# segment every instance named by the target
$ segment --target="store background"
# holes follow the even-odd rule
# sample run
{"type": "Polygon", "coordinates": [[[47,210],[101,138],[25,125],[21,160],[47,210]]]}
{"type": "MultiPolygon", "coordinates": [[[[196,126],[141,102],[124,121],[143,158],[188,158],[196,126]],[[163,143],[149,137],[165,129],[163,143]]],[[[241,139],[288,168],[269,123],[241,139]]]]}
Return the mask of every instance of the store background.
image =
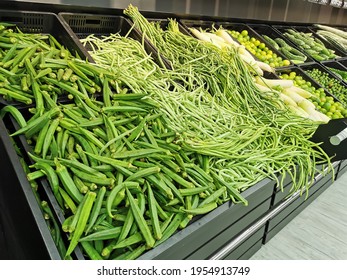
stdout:
{"type": "Polygon", "coordinates": [[[136,6],[141,10],[146,11],[166,12],[182,14],[217,16],[236,18],[265,20],[278,21],[303,22],[308,23],[316,22],[334,24],[346,24],[347,9],[340,9],[329,6],[312,3],[307,0],[213,0],[126,0],[67,0],[50,0],[46,1],[34,0],[27,0],[24,2],[30,2],[74,5],[93,6],[109,8],[125,8],[131,3],[136,6]]]}

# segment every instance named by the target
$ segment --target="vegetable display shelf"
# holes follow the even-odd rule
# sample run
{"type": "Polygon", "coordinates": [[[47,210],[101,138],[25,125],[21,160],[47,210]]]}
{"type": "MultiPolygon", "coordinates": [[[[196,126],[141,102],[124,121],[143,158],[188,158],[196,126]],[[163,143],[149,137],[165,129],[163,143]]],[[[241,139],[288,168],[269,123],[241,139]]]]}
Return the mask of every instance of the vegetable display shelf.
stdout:
{"type": "MultiPolygon", "coordinates": [[[[319,82],[314,79],[305,72],[304,69],[308,69],[309,68],[304,68],[309,64],[304,64],[306,65],[302,65],[302,67],[289,67],[286,69],[284,69],[276,71],[276,75],[280,76],[285,74],[289,76],[291,72],[294,72],[296,76],[300,76],[304,79],[302,80],[305,81],[309,83],[310,87],[314,87],[316,91],[317,90],[322,89],[326,96],[329,96],[333,98],[334,102],[339,102],[340,100],[321,85],[320,86],[319,82]]],[[[309,65],[319,65],[321,64],[314,63],[312,64],[309,65]]]]}
{"type": "Polygon", "coordinates": [[[265,225],[262,227],[254,233],[251,234],[253,235],[246,240],[241,243],[242,244],[236,247],[236,248],[232,250],[233,251],[222,259],[226,260],[233,260],[237,259],[242,260],[246,260],[248,259],[253,255],[260,249],[262,245],[262,241],[265,233],[265,225]]]}
{"type": "MultiPolygon", "coordinates": [[[[26,11],[4,10],[0,10],[0,22],[3,22],[15,24],[19,29],[21,31],[25,33],[32,33],[51,34],[56,38],[58,42],[64,45],[73,55],[77,55],[83,59],[88,59],[89,61],[93,61],[86,50],[83,47],[78,40],[73,39],[72,33],[67,29],[66,29],[64,24],[59,17],[55,14],[46,12],[26,11]]],[[[0,95],[0,108],[5,105],[23,105],[18,102],[10,101],[4,99],[2,95],[0,95]]]]}
{"type": "Polygon", "coordinates": [[[340,178],[347,170],[347,160],[342,160],[340,163],[337,176],[336,175],[336,179],[340,178]]]}
{"type": "MultiPolygon", "coordinates": [[[[336,38],[330,39],[329,40],[318,33],[319,30],[324,30],[322,29],[321,29],[316,26],[311,26],[307,28],[309,29],[308,30],[315,34],[320,40],[329,44],[335,48],[341,55],[339,56],[344,57],[347,55],[347,53],[345,49],[344,50],[342,45],[341,47],[336,40],[336,38]]],[[[337,28],[339,27],[334,27],[337,28]]],[[[347,30],[342,30],[345,31],[347,30]]]]}
{"type": "Polygon", "coordinates": [[[290,60],[295,65],[299,65],[304,63],[308,63],[314,60],[308,56],[307,56],[300,51],[295,44],[294,44],[281,34],[279,33],[273,28],[269,25],[265,24],[247,24],[252,30],[261,36],[266,40],[266,36],[272,40],[277,44],[279,49],[277,49],[282,55],[284,57],[290,60]],[[302,59],[302,53],[306,58],[307,59],[302,59]]]}
{"type": "Polygon", "coordinates": [[[338,61],[331,61],[329,62],[323,62],[322,64],[326,69],[326,70],[335,75],[335,77],[336,77],[346,83],[347,83],[347,69],[343,64],[338,61]]]}
{"type": "MultiPolygon", "coordinates": [[[[160,55],[158,53],[155,47],[145,38],[143,36],[137,29],[133,27],[131,22],[126,18],[122,16],[102,15],[89,14],[77,13],[67,13],[59,13],[58,15],[64,23],[65,27],[77,36],[76,40],[84,38],[92,34],[98,37],[104,36],[108,36],[111,34],[119,33],[122,36],[127,36],[136,40],[143,43],[145,49],[147,53],[152,55],[157,64],[161,65],[169,69],[171,66],[167,59],[160,55]]],[[[88,51],[88,46],[86,46],[87,50],[88,51]]]]}
{"type": "Polygon", "coordinates": [[[174,235],[165,242],[154,249],[142,255],[139,259],[206,259],[217,250],[216,249],[248,227],[269,209],[272,192],[271,188],[275,182],[265,179],[242,193],[249,203],[247,207],[240,204],[232,204],[229,202],[225,203],[213,211],[205,215],[184,229],[174,235]]]}
{"type": "MultiPolygon", "coordinates": [[[[286,197],[292,183],[289,177],[285,178],[286,186],[283,193],[279,191],[274,181],[266,179],[247,189],[241,194],[248,200],[249,206],[227,202],[211,212],[195,219],[184,229],[179,231],[159,246],[143,254],[139,259],[247,259],[265,243],[296,215],[301,211],[331,184],[331,178],[329,174],[323,177],[318,175],[315,183],[311,188],[307,199],[297,193],[287,198],[286,197]]],[[[1,159],[0,164],[2,177],[6,179],[0,187],[0,243],[1,253],[0,258],[23,259],[60,259],[60,256],[37,200],[28,181],[15,149],[7,131],[12,126],[0,119],[0,151],[1,159]],[[1,246],[5,247],[3,251],[1,246]]],[[[123,35],[130,31],[129,36],[142,41],[141,33],[131,28],[132,23],[122,16],[109,16],[89,14],[67,13],[60,13],[58,18],[54,13],[9,11],[0,10],[0,20],[6,22],[12,22],[17,24],[23,32],[38,32],[53,35],[72,52],[77,53],[82,58],[92,60],[87,51],[75,37],[75,32],[80,39],[89,34],[101,35],[119,32],[123,35]]],[[[46,180],[40,180],[40,194],[41,198],[48,201],[60,226],[65,219],[63,215],[58,209],[58,204],[46,180]]],[[[236,29],[245,27],[248,32],[258,38],[262,39],[258,33],[247,25],[235,23],[225,22],[222,27],[236,29]]],[[[20,150],[27,152],[31,149],[24,137],[19,137],[17,144],[20,150]]],[[[338,172],[336,178],[347,169],[347,162],[335,162],[334,167],[338,172]]],[[[74,259],[85,259],[78,246],[73,255],[74,259]]],[[[157,55],[155,48],[146,42],[145,45],[147,52],[157,55]]],[[[305,74],[300,68],[295,68],[295,72],[305,74]]],[[[64,235],[63,240],[67,243],[68,236],[64,235]]],[[[278,69],[282,71],[294,71],[291,69],[278,69]]],[[[156,62],[165,61],[162,56],[156,62]]],[[[210,25],[221,20],[210,21],[210,25]]],[[[8,104],[4,102],[1,106],[8,104]]]]}
{"type": "Polygon", "coordinates": [[[322,87],[326,90],[339,101],[346,107],[347,105],[347,84],[341,80],[338,76],[325,67],[320,64],[315,63],[308,64],[299,66],[304,72],[314,80],[322,87]],[[318,71],[317,75],[312,71],[318,71]]]}
{"type": "Polygon", "coordinates": [[[287,25],[271,25],[278,33],[287,38],[302,51],[313,60],[318,62],[331,60],[336,59],[340,57],[344,57],[346,54],[337,49],[327,41],[322,41],[320,37],[309,29],[309,26],[287,25]],[[297,33],[303,32],[311,35],[309,37],[316,41],[318,40],[322,42],[326,49],[333,51],[336,57],[326,57],[327,53],[324,53],[325,57],[320,57],[321,50],[310,49],[313,48],[304,42],[304,41],[293,36],[289,38],[283,34],[288,33],[287,29],[290,29],[297,33]]]}
{"type": "MultiPolygon", "coordinates": [[[[232,204],[230,201],[225,203],[213,211],[201,217],[197,217],[189,226],[175,234],[164,243],[142,255],[139,259],[182,259],[189,258],[194,252],[196,257],[201,259],[206,258],[215,251],[215,244],[222,244],[235,235],[246,228],[256,220],[269,209],[271,200],[274,181],[265,179],[242,193],[249,204],[246,208],[243,204],[232,204]],[[202,252],[195,252],[199,249],[202,252]]],[[[13,176],[8,177],[10,181],[5,184],[17,186],[19,192],[27,188],[26,192],[31,196],[33,195],[30,185],[26,178],[25,173],[19,162],[18,157],[11,156],[13,164],[8,166],[12,168],[17,167],[13,176]],[[21,177],[24,181],[20,185],[14,181],[21,177]]],[[[55,198],[51,192],[49,186],[45,186],[45,179],[42,183],[43,194],[53,207],[60,226],[64,220],[63,214],[59,211],[55,198]]],[[[13,146],[7,133],[8,125],[6,126],[1,120],[1,134],[2,145],[6,139],[6,149],[7,153],[15,153],[13,146]]],[[[43,227],[42,232],[47,231],[41,212],[35,214],[35,219],[42,220],[41,223],[37,222],[32,222],[28,218],[29,228],[37,226],[43,227]]],[[[34,246],[41,247],[53,250],[55,246],[49,233],[48,239],[34,246]]],[[[238,249],[237,253],[240,257],[249,249],[254,245],[252,238],[249,242],[244,244],[238,249]]],[[[59,259],[60,255],[48,256],[44,255],[38,249],[32,251],[37,254],[39,258],[50,258],[59,259]]],[[[30,149],[30,147],[26,147],[26,140],[21,136],[18,145],[20,149],[30,149]]],[[[15,252],[13,258],[33,258],[33,255],[19,255],[15,252]]],[[[1,188],[5,198],[10,197],[12,193],[9,193],[8,188],[1,188]]],[[[33,232],[30,238],[35,239],[43,238],[39,232],[33,232]]],[[[29,206],[33,209],[27,212],[37,211],[38,207],[36,200],[29,206]]],[[[80,259],[84,258],[78,249],[75,253],[75,258],[80,259]]],[[[250,237],[258,239],[261,234],[260,230],[255,237],[250,237]]],[[[17,199],[26,199],[18,193],[17,199]]],[[[2,170],[8,173],[9,171],[4,168],[2,170]]],[[[18,236],[20,240],[25,236],[18,236]]],[[[11,244],[9,250],[13,250],[11,244]]],[[[63,239],[66,240],[67,236],[63,239]]]]}
{"type": "Polygon", "coordinates": [[[1,248],[2,254],[6,254],[2,258],[9,259],[61,259],[51,234],[44,219],[43,215],[22,167],[18,157],[13,147],[13,144],[7,132],[4,122],[0,118],[0,153],[1,157],[0,166],[0,175],[3,181],[0,186],[0,220],[2,223],[2,232],[5,248],[1,248]]]}
{"type": "MultiPolygon", "coordinates": [[[[285,197],[291,187],[292,183],[288,184],[284,189],[284,193],[280,192],[275,188],[273,203],[270,209],[270,212],[275,210],[285,203],[288,205],[279,211],[268,220],[266,227],[266,232],[263,241],[264,245],[291,221],[296,216],[301,212],[323,192],[332,184],[336,177],[332,178],[332,174],[331,172],[325,175],[320,174],[316,176],[314,184],[310,188],[306,199],[304,192],[301,196],[298,192],[289,197],[285,197]]],[[[333,163],[335,175],[336,175],[339,167],[339,162],[333,163]]]]}
{"type": "MultiPolygon", "coordinates": [[[[247,25],[242,23],[221,22],[217,21],[216,22],[210,21],[193,20],[189,20],[181,19],[180,21],[184,27],[188,30],[193,27],[198,29],[201,28],[204,30],[212,30],[214,26],[217,29],[221,27],[229,31],[236,31],[242,34],[242,30],[247,33],[246,37],[253,38],[254,42],[258,41],[260,45],[256,46],[253,42],[252,44],[258,49],[258,47],[262,46],[263,50],[266,46],[268,48],[268,52],[265,55],[265,49],[263,54],[262,58],[257,57],[257,55],[251,53],[253,57],[257,60],[264,62],[264,61],[268,60],[267,55],[272,56],[268,59],[272,58],[273,54],[277,54],[275,59],[282,58],[282,62],[288,58],[272,46],[262,37],[256,32],[247,25]]],[[[293,63],[289,61],[289,64],[277,66],[273,68],[279,69],[293,65],[293,63]]],[[[244,42],[240,42],[238,38],[233,37],[234,40],[241,44],[244,42]]]]}

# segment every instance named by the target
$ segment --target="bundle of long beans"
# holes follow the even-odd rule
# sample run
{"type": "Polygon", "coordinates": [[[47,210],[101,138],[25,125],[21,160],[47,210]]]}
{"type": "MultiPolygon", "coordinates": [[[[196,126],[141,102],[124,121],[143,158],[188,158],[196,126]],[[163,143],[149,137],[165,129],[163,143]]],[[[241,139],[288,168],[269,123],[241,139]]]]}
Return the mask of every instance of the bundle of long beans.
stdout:
{"type": "Polygon", "coordinates": [[[281,173],[287,172],[293,176],[294,185],[293,190],[308,188],[316,172],[316,164],[330,161],[327,156],[318,145],[309,140],[316,129],[318,124],[306,119],[292,115],[281,104],[276,95],[263,94],[255,87],[250,73],[243,63],[235,50],[228,48],[220,50],[211,43],[205,43],[193,37],[180,33],[176,20],[169,20],[167,31],[161,29],[159,23],[149,22],[141,15],[136,7],[130,6],[123,12],[133,20],[135,26],[158,48],[159,52],[171,61],[174,70],[170,72],[168,80],[172,87],[156,85],[160,90],[153,90],[153,96],[161,105],[160,109],[168,115],[170,127],[181,133],[181,139],[185,148],[201,153],[212,156],[211,160],[218,171],[223,170],[224,176],[228,177],[230,182],[235,182],[236,174],[250,178],[249,184],[241,184],[241,189],[252,184],[252,180],[265,176],[275,177],[281,173]],[[303,168],[296,176],[292,173],[296,165],[303,168]],[[246,168],[250,168],[252,176],[245,176],[246,168]]]}

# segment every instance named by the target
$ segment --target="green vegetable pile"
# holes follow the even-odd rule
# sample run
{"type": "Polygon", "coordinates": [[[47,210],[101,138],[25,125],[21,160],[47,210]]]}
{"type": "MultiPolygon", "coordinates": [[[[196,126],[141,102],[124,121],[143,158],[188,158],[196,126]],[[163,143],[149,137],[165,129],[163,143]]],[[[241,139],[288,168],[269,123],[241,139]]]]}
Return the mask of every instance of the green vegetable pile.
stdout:
{"type": "Polygon", "coordinates": [[[318,24],[314,25],[320,29],[317,32],[317,33],[338,49],[339,49],[346,53],[347,51],[347,32],[340,29],[324,25],[318,24]]]}
{"type": "Polygon", "coordinates": [[[347,111],[346,107],[339,102],[333,100],[335,99],[331,96],[327,96],[323,88],[321,87],[317,88],[312,85],[310,81],[305,80],[302,76],[297,74],[297,73],[293,71],[289,73],[281,73],[280,78],[293,80],[295,85],[312,93],[312,96],[309,98],[313,103],[316,107],[317,110],[331,118],[334,119],[344,118],[347,117],[347,111]]]}
{"type": "Polygon", "coordinates": [[[287,31],[282,34],[286,37],[299,47],[309,55],[313,58],[318,61],[322,61],[336,58],[337,57],[334,50],[332,50],[326,47],[324,43],[320,40],[312,35],[312,33],[307,33],[295,31],[294,29],[287,29],[285,30],[287,31]]]}
{"type": "Polygon", "coordinates": [[[311,76],[311,77],[319,83],[327,90],[332,94],[338,98],[344,106],[347,106],[347,87],[344,85],[338,80],[330,75],[326,72],[323,72],[316,68],[313,68],[315,69],[305,71],[311,76]]]}
{"type": "MultiPolygon", "coordinates": [[[[13,24],[0,24],[1,40],[0,45],[1,49],[0,56],[0,95],[9,102],[19,102],[31,105],[34,101],[39,102],[55,102],[63,93],[78,89],[83,92],[94,93],[101,90],[99,81],[90,81],[90,71],[87,71],[86,67],[90,67],[83,62],[75,59],[67,48],[63,47],[52,35],[28,34],[24,34],[17,29],[13,29],[13,24]],[[78,80],[78,75],[83,76],[83,80],[78,80]],[[37,97],[42,95],[43,99],[37,97]]],[[[95,71],[97,67],[91,66],[91,71],[95,71]]],[[[41,107],[44,105],[40,103],[36,107],[41,107]]]]}
{"type": "Polygon", "coordinates": [[[342,70],[331,67],[328,67],[328,69],[341,79],[346,82],[347,82],[347,70],[342,70]]]}
{"type": "Polygon", "coordinates": [[[305,62],[307,60],[307,56],[298,50],[292,47],[286,42],[281,38],[278,37],[273,39],[266,35],[262,35],[263,38],[271,45],[276,49],[281,52],[292,62],[296,64],[300,64],[305,62]]]}
{"type": "Polygon", "coordinates": [[[243,29],[241,32],[234,30],[227,31],[243,45],[256,57],[261,61],[268,64],[272,67],[281,67],[290,65],[290,61],[286,59],[279,56],[266,46],[265,42],[260,42],[257,38],[249,36],[248,31],[243,29]]]}

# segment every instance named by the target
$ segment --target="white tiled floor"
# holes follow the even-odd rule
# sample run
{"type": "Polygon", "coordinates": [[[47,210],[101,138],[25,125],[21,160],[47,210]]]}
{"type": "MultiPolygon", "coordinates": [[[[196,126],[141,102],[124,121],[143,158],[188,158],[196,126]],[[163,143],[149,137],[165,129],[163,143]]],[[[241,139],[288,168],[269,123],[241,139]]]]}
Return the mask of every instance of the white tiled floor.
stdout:
{"type": "Polygon", "coordinates": [[[303,260],[307,259],[316,260],[347,260],[347,171],[325,191],[286,226],[257,252],[250,258],[253,260],[303,260]]]}

